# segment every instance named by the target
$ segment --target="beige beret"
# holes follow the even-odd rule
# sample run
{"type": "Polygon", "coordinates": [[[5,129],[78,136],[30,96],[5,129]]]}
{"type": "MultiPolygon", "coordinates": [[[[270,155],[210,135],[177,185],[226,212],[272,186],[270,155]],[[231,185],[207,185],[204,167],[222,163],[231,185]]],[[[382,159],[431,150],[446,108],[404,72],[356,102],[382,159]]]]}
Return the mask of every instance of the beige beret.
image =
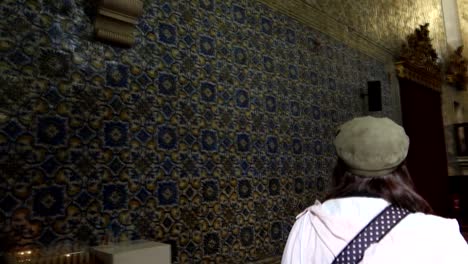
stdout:
{"type": "Polygon", "coordinates": [[[409,145],[409,139],[403,128],[388,118],[379,118],[367,116],[355,118],[345,123],[340,126],[336,137],[334,143],[338,156],[348,165],[351,173],[363,176],[378,176],[391,173],[407,156],[409,145]]]}

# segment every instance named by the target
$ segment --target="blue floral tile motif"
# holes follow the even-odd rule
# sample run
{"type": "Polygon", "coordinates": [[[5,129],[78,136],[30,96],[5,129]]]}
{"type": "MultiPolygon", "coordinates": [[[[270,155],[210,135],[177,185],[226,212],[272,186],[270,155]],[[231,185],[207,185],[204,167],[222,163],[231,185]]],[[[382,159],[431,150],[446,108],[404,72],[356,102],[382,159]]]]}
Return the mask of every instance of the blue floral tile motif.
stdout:
{"type": "Polygon", "coordinates": [[[104,145],[112,148],[117,147],[115,148],[123,147],[127,146],[128,142],[128,123],[124,122],[121,122],[111,121],[109,122],[105,122],[104,125],[104,145]]]}
{"type": "Polygon", "coordinates": [[[69,53],[61,52],[51,49],[44,49],[46,50],[41,50],[40,55],[38,59],[40,74],[42,76],[52,78],[64,78],[69,76],[71,64],[71,59],[69,53]]]}
{"type": "Polygon", "coordinates": [[[157,196],[158,197],[159,205],[166,206],[174,206],[178,204],[178,190],[176,182],[172,181],[168,181],[164,182],[160,182],[158,183],[157,196]]]}
{"type": "Polygon", "coordinates": [[[243,180],[239,180],[238,185],[238,193],[240,198],[245,199],[250,198],[252,194],[252,187],[250,181],[246,179],[241,179],[243,180]]]}
{"type": "Polygon", "coordinates": [[[275,222],[271,224],[270,231],[270,236],[272,240],[278,240],[282,238],[282,226],[281,222],[275,222]]]}
{"type": "Polygon", "coordinates": [[[276,97],[272,96],[266,96],[265,101],[265,108],[267,112],[269,112],[273,113],[277,111],[277,104],[276,97]]]}
{"type": "Polygon", "coordinates": [[[117,175],[125,166],[125,165],[118,157],[114,157],[112,161],[108,164],[109,169],[115,174],[117,175]]]}
{"type": "Polygon", "coordinates": [[[267,56],[264,56],[263,59],[263,63],[265,71],[270,72],[270,73],[274,72],[274,63],[272,58],[267,56]]]}
{"type": "Polygon", "coordinates": [[[167,66],[171,66],[174,62],[175,61],[173,57],[169,54],[171,53],[166,53],[163,57],[162,55],[162,60],[164,61],[167,66]]]}
{"type": "Polygon", "coordinates": [[[266,140],[266,143],[267,153],[272,154],[276,154],[278,151],[279,144],[278,146],[278,141],[277,137],[273,136],[268,136],[266,140]]]}
{"type": "Polygon", "coordinates": [[[214,56],[215,54],[215,47],[216,49],[215,41],[213,38],[206,36],[201,36],[200,39],[200,53],[207,56],[214,56]]]}
{"type": "Polygon", "coordinates": [[[238,89],[236,92],[236,103],[237,107],[242,108],[249,108],[250,104],[250,100],[248,91],[242,89],[238,89]]]}
{"type": "Polygon", "coordinates": [[[237,134],[237,148],[239,152],[248,152],[250,149],[250,138],[249,134],[242,133],[238,133],[240,134],[237,134]]]}
{"type": "Polygon", "coordinates": [[[144,203],[152,194],[149,192],[148,192],[146,188],[141,188],[136,195],[136,196],[140,201],[144,203]]]}
{"type": "Polygon", "coordinates": [[[204,165],[204,166],[206,169],[210,174],[213,173],[214,168],[215,170],[216,165],[213,161],[212,163],[212,160],[208,160],[204,165]]]}
{"type": "Polygon", "coordinates": [[[140,20],[138,24],[137,23],[137,28],[143,33],[147,33],[153,28],[144,20],[140,20]]]}
{"type": "Polygon", "coordinates": [[[183,87],[183,91],[184,91],[188,94],[190,95],[194,93],[197,89],[196,90],[190,82],[189,84],[188,84],[183,87]]]}
{"type": "Polygon", "coordinates": [[[57,161],[54,156],[50,156],[46,161],[41,164],[41,168],[49,175],[52,175],[55,171],[61,164],[58,162],[57,161]]]}
{"type": "Polygon", "coordinates": [[[193,254],[197,248],[195,244],[194,244],[191,240],[186,247],[186,250],[191,254],[193,254]]]}
{"type": "Polygon", "coordinates": [[[47,187],[41,187],[33,189],[33,209],[34,215],[41,217],[58,217],[64,215],[64,186],[49,186],[47,187]]]}
{"type": "Polygon", "coordinates": [[[243,74],[245,73],[241,71],[237,76],[237,79],[242,83],[245,81],[247,76],[245,75],[247,74],[243,74]]]}
{"type": "Polygon", "coordinates": [[[174,168],[175,167],[173,162],[171,158],[167,157],[164,160],[163,165],[162,163],[162,168],[164,171],[166,175],[170,175],[172,172],[172,171],[174,168]]]}
{"type": "Polygon", "coordinates": [[[314,140],[314,153],[317,155],[321,155],[323,151],[322,146],[322,142],[320,140],[316,140],[315,142],[314,140]]]}
{"type": "Polygon", "coordinates": [[[104,184],[102,190],[102,198],[103,196],[102,205],[105,210],[113,210],[126,209],[128,206],[128,195],[129,191],[126,184],[104,184]]]}
{"type": "Polygon", "coordinates": [[[162,224],[162,225],[166,230],[170,229],[171,225],[175,224],[173,219],[170,215],[166,215],[166,217],[164,219],[161,224],[162,224]]]}
{"type": "Polygon", "coordinates": [[[270,19],[263,17],[262,17],[260,22],[261,24],[261,31],[266,34],[268,35],[272,35],[273,27],[273,23],[270,19]]]}
{"type": "Polygon", "coordinates": [[[304,191],[305,184],[303,179],[301,178],[296,178],[294,181],[294,190],[296,194],[302,194],[304,191]]]}
{"type": "Polygon", "coordinates": [[[334,79],[330,78],[329,77],[328,82],[329,86],[328,84],[329,89],[334,90],[336,89],[336,83],[334,79]]]}
{"type": "Polygon", "coordinates": [[[217,180],[207,180],[209,181],[204,181],[202,184],[202,196],[204,201],[207,202],[213,202],[217,200],[218,200],[219,190],[219,184],[217,180]]]}
{"type": "Polygon", "coordinates": [[[302,154],[303,148],[303,146],[300,138],[295,138],[293,139],[292,148],[293,154],[299,155],[302,154]]]}
{"type": "Polygon", "coordinates": [[[38,143],[48,145],[57,146],[66,144],[67,132],[67,119],[56,116],[52,117],[40,116],[37,121],[38,122],[37,129],[37,137],[38,143]]]}
{"type": "Polygon", "coordinates": [[[115,111],[113,112],[120,112],[125,106],[125,105],[122,101],[120,97],[116,96],[109,102],[109,106],[115,111]]]}
{"type": "Polygon", "coordinates": [[[213,130],[202,130],[201,138],[202,148],[203,150],[208,151],[217,151],[218,147],[218,141],[217,132],[213,130]]]}
{"type": "Polygon", "coordinates": [[[141,76],[137,78],[137,82],[144,87],[145,87],[151,83],[152,81],[146,74],[142,74],[141,76]]]}
{"type": "Polygon", "coordinates": [[[136,137],[140,142],[145,143],[151,138],[151,135],[143,129],[139,131],[136,135],[136,137]]]}
{"type": "Polygon", "coordinates": [[[235,21],[238,23],[242,24],[245,23],[246,19],[246,15],[245,10],[243,7],[237,5],[233,5],[232,12],[234,22],[235,21]]]}
{"type": "Polygon", "coordinates": [[[207,255],[213,255],[219,253],[220,247],[220,239],[218,234],[213,232],[214,233],[208,233],[204,235],[203,240],[203,246],[204,254],[207,255]]]}
{"type": "Polygon", "coordinates": [[[170,119],[171,117],[174,113],[174,109],[172,108],[170,103],[166,103],[162,108],[162,110],[161,108],[163,114],[166,119],[170,119]]]}
{"type": "Polygon", "coordinates": [[[128,66],[127,65],[112,63],[106,63],[106,85],[110,87],[124,88],[128,86],[129,70],[128,66]]]}
{"type": "Polygon", "coordinates": [[[299,102],[295,101],[291,101],[290,104],[290,110],[292,115],[296,117],[300,116],[301,112],[300,106],[299,102]]]}
{"type": "Polygon", "coordinates": [[[15,138],[24,132],[24,131],[22,127],[17,121],[13,120],[9,122],[1,129],[11,138],[13,139],[17,139],[15,138]]]}
{"type": "Polygon", "coordinates": [[[248,162],[246,160],[242,160],[240,164],[240,166],[242,169],[244,173],[246,173],[250,166],[248,162]]]}
{"type": "Polygon", "coordinates": [[[296,65],[289,65],[288,69],[289,71],[289,78],[295,80],[299,79],[298,78],[298,70],[296,65]]]}
{"type": "Polygon", "coordinates": [[[234,61],[239,64],[245,65],[247,63],[247,59],[248,57],[245,49],[239,47],[235,47],[233,51],[234,61]]]}
{"type": "Polygon", "coordinates": [[[168,150],[176,149],[177,147],[177,133],[176,128],[163,125],[165,126],[159,126],[158,129],[158,133],[157,137],[159,149],[160,148],[168,150]]]}
{"type": "Polygon", "coordinates": [[[205,102],[212,103],[214,103],[216,100],[216,94],[217,96],[216,90],[216,86],[212,83],[206,82],[202,82],[200,85],[201,96],[201,100],[205,102]]]}
{"type": "Polygon", "coordinates": [[[295,44],[296,42],[296,33],[295,31],[291,29],[287,29],[286,32],[286,41],[291,44],[295,44]]]}
{"type": "Polygon", "coordinates": [[[169,96],[175,96],[177,93],[177,84],[176,86],[177,77],[171,74],[164,73],[160,72],[159,75],[158,80],[159,84],[159,88],[158,92],[161,94],[169,96]]]}
{"type": "Polygon", "coordinates": [[[268,185],[268,190],[270,195],[273,196],[279,195],[280,193],[281,188],[279,179],[273,178],[274,179],[270,179],[268,185]]]}
{"type": "Polygon", "coordinates": [[[200,7],[208,11],[213,11],[214,9],[214,0],[199,0],[200,7]]]}
{"type": "Polygon", "coordinates": [[[176,31],[177,31],[175,26],[170,24],[160,23],[159,28],[159,41],[160,41],[167,44],[176,44],[177,35],[176,31]]]}
{"type": "Polygon", "coordinates": [[[242,246],[247,247],[249,247],[253,245],[255,233],[254,235],[254,228],[250,226],[246,227],[241,228],[240,233],[240,239],[242,246]]]}
{"type": "Polygon", "coordinates": [[[314,120],[320,120],[321,116],[321,114],[320,107],[315,105],[312,108],[312,113],[314,120]]]}
{"type": "Polygon", "coordinates": [[[186,135],[183,140],[189,145],[192,145],[195,141],[196,143],[197,138],[196,138],[191,134],[190,133],[186,135]]]}

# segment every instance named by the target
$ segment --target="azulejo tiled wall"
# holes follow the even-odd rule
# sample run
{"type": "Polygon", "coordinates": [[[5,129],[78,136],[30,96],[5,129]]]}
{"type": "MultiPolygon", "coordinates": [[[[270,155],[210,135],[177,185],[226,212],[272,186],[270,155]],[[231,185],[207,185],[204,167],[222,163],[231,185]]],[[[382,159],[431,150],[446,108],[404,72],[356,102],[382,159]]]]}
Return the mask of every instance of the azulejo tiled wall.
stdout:
{"type": "Polygon", "coordinates": [[[329,183],[329,174],[334,161],[334,151],[331,143],[337,124],[362,113],[360,93],[368,80],[382,80],[384,116],[393,113],[387,76],[382,64],[256,1],[145,1],[145,14],[137,26],[137,43],[132,49],[123,49],[94,41],[92,35],[93,9],[89,1],[22,1],[4,0],[1,6],[0,68],[1,72],[0,115],[0,233],[9,237],[7,241],[20,245],[44,246],[73,243],[97,244],[106,236],[116,240],[145,238],[172,243],[175,263],[196,263],[206,261],[242,263],[280,254],[296,214],[322,196],[329,183]]]}

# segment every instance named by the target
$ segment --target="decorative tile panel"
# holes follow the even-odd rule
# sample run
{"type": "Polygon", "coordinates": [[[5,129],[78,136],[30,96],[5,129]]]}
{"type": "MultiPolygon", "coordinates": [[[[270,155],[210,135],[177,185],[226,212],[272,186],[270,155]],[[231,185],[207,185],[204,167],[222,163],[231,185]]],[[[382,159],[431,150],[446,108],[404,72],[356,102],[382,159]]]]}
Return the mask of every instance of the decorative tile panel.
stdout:
{"type": "Polygon", "coordinates": [[[109,234],[118,240],[145,238],[172,244],[174,263],[244,263],[278,255],[282,251],[296,214],[324,195],[330,183],[330,175],[335,159],[332,141],[337,124],[363,113],[360,95],[368,80],[382,80],[383,115],[391,116],[397,107],[391,98],[391,86],[383,63],[258,1],[205,0],[195,1],[145,1],[144,13],[137,26],[136,42],[131,49],[121,49],[92,40],[93,8],[89,1],[20,1],[6,0],[0,7],[2,34],[0,38],[0,114],[7,117],[0,119],[0,233],[15,244],[41,247],[58,244],[75,243],[96,244],[109,234]]]}

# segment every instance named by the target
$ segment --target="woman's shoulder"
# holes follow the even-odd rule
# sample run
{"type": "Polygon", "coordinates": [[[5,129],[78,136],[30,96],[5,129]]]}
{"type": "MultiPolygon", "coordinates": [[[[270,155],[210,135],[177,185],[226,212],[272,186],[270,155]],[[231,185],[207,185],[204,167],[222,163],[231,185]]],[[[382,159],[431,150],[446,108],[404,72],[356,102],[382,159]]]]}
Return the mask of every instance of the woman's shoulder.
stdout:
{"type": "Polygon", "coordinates": [[[442,235],[458,233],[459,235],[460,229],[457,220],[434,215],[417,212],[418,213],[412,213],[402,220],[402,221],[397,227],[401,230],[405,230],[405,232],[429,232],[432,234],[438,233],[442,235]]]}
{"type": "Polygon", "coordinates": [[[417,224],[444,226],[458,226],[458,223],[456,219],[452,219],[439,216],[430,214],[420,213],[422,212],[418,212],[416,213],[412,213],[407,216],[407,218],[406,222],[407,222],[411,224],[417,224]]]}

